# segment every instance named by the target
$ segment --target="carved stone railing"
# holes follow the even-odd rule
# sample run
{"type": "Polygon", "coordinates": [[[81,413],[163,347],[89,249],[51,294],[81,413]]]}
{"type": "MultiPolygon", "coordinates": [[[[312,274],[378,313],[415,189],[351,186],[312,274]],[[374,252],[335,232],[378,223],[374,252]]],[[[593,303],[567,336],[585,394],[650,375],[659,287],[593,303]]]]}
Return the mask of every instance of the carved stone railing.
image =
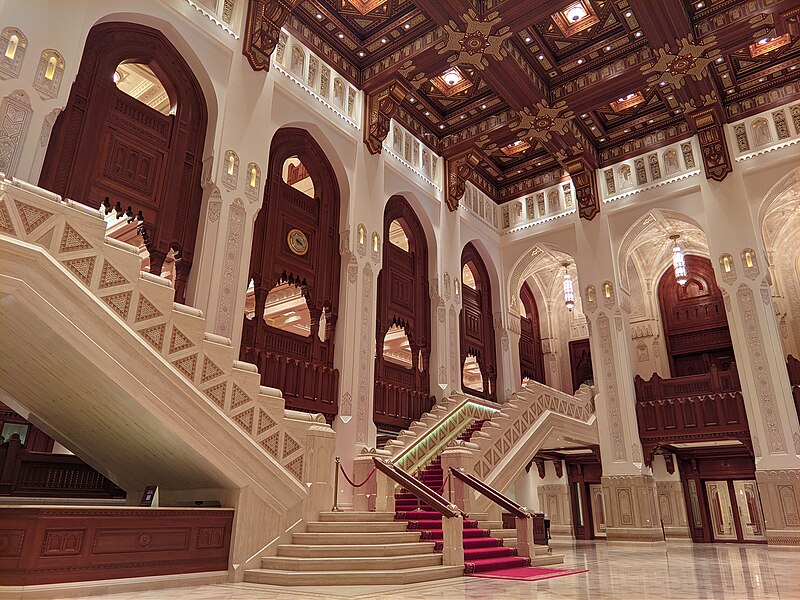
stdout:
{"type": "Polygon", "coordinates": [[[637,418],[645,463],[649,465],[656,450],[661,446],[669,444],[727,439],[737,439],[749,447],[751,443],[743,396],[735,364],[728,369],[720,370],[712,366],[710,372],[705,374],[665,379],[655,375],[646,381],[637,375],[635,381],[637,418]]]}
{"type": "Polygon", "coordinates": [[[0,496],[16,496],[66,498],[125,498],[125,492],[108,479],[74,455],[68,454],[55,454],[47,452],[29,452],[21,443],[19,437],[15,433],[10,440],[0,446],[0,496]]]}
{"type": "Polygon", "coordinates": [[[412,423],[409,429],[401,432],[397,439],[388,442],[385,449],[391,453],[391,459],[394,464],[408,472],[414,472],[422,468],[439,454],[449,443],[460,435],[475,421],[489,419],[500,412],[500,406],[493,403],[460,394],[455,393],[442,400],[433,407],[429,413],[424,413],[420,420],[412,423]]]}
{"type": "Polygon", "coordinates": [[[138,248],[105,236],[106,224],[100,212],[17,179],[9,180],[0,175],[0,234],[42,247],[71,275],[75,283],[99,299],[124,327],[131,330],[166,361],[176,376],[183,377],[205,396],[208,402],[219,409],[220,415],[230,419],[296,480],[303,483],[309,455],[306,451],[306,437],[311,429],[326,426],[322,415],[305,415],[285,410],[280,390],[261,386],[257,366],[237,360],[237,350],[232,347],[230,339],[206,332],[206,323],[199,309],[175,303],[173,285],[166,279],[140,270],[141,260],[138,248]]]}
{"type": "MultiPolygon", "coordinates": [[[[474,474],[499,490],[503,490],[505,482],[499,482],[496,470],[499,464],[517,451],[520,443],[535,433],[535,425],[541,418],[551,414],[566,418],[565,424],[572,422],[576,425],[590,426],[593,432],[588,436],[596,439],[594,396],[593,388],[583,384],[573,396],[535,381],[527,381],[520,391],[514,393],[509,402],[503,405],[501,413],[484,426],[471,440],[478,446],[474,468],[474,474]]],[[[529,461],[535,452],[530,448],[526,448],[525,455],[529,461]]]]}

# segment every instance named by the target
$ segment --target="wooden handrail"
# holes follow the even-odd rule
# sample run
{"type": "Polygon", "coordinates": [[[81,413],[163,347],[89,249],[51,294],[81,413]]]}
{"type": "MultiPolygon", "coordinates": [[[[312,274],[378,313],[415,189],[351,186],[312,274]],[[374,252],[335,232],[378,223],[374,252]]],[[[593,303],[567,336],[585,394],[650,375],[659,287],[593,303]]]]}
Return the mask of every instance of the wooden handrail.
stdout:
{"type": "Polygon", "coordinates": [[[454,517],[463,516],[464,514],[459,508],[449,502],[443,497],[435,491],[390,462],[386,462],[377,457],[373,457],[373,461],[377,469],[391,479],[406,489],[419,499],[427,504],[445,517],[454,517]]]}
{"type": "Polygon", "coordinates": [[[449,470],[451,476],[455,477],[468,485],[518,518],[531,518],[532,514],[526,510],[519,504],[472,475],[451,466],[449,470]]]}

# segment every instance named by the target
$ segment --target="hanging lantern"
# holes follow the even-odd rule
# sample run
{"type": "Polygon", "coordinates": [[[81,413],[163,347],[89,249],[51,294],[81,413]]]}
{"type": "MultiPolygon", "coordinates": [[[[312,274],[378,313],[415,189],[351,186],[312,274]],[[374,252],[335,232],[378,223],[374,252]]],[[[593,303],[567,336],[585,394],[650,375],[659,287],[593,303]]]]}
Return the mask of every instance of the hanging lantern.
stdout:
{"type": "Polygon", "coordinates": [[[673,265],[675,277],[678,284],[682,286],[686,284],[687,280],[687,270],[684,255],[678,241],[680,236],[678,234],[670,236],[670,239],[673,240],[673,265]]]}
{"type": "Polygon", "coordinates": [[[564,298],[565,304],[568,310],[572,311],[574,307],[574,293],[573,284],[571,276],[568,271],[569,263],[564,263],[563,265],[565,269],[563,284],[564,288],[564,298]]]}

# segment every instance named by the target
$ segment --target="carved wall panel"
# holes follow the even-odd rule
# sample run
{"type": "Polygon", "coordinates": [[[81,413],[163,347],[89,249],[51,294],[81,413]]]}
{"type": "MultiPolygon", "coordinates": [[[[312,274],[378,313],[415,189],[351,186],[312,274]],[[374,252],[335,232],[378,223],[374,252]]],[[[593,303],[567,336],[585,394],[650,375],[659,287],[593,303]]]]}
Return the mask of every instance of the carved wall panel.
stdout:
{"type": "Polygon", "coordinates": [[[520,316],[520,332],[519,351],[521,377],[545,383],[544,364],[542,349],[539,314],[535,298],[526,281],[520,291],[520,299],[525,309],[525,316],[520,316]]]}
{"type": "Polygon", "coordinates": [[[15,174],[33,111],[30,104],[30,99],[23,90],[16,90],[3,98],[0,104],[0,171],[10,177],[15,174]]]}

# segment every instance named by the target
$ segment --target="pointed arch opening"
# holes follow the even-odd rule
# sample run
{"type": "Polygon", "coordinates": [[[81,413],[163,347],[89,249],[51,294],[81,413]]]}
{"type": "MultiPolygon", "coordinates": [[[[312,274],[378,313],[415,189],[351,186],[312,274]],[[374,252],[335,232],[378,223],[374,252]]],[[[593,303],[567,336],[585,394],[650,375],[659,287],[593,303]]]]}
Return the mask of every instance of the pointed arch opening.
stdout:
{"type": "Polygon", "coordinates": [[[383,239],[389,241],[382,246],[383,266],[378,276],[375,382],[374,422],[382,439],[396,436],[399,430],[405,428],[433,407],[435,399],[430,393],[430,377],[429,366],[431,325],[430,314],[431,310],[428,283],[428,245],[423,227],[411,205],[401,196],[392,196],[387,203],[384,214],[383,239]]]}
{"type": "Polygon", "coordinates": [[[63,196],[72,198],[93,208],[104,207],[106,213],[134,217],[149,258],[149,271],[160,274],[171,252],[175,260],[175,295],[178,302],[185,301],[187,282],[193,259],[202,198],[201,180],[203,151],[207,124],[207,104],[199,82],[186,61],[165,35],[155,29],[132,23],[108,22],[94,26],[89,32],[76,79],[71,89],[66,108],[57,117],[46,153],[39,185],[63,196]]]}
{"type": "Polygon", "coordinates": [[[460,361],[462,372],[462,385],[465,391],[496,402],[496,354],[492,307],[491,286],[488,271],[483,260],[476,247],[470,242],[464,248],[461,259],[462,271],[462,301],[460,331],[460,361]],[[477,374],[474,368],[477,364],[477,374]],[[478,372],[480,376],[478,383],[478,372]]]}
{"type": "Polygon", "coordinates": [[[339,248],[339,185],[331,164],[318,144],[306,130],[285,127],[277,132],[271,144],[267,184],[265,188],[263,206],[255,221],[250,270],[252,284],[252,309],[245,310],[240,358],[258,365],[263,385],[282,389],[287,408],[322,413],[330,423],[338,412],[338,370],[334,368],[334,336],[338,312],[340,259],[339,248]],[[306,185],[297,186],[297,182],[314,182],[312,198],[306,185]],[[265,318],[247,318],[248,312],[265,318]],[[286,179],[293,168],[294,176],[286,179]]]}
{"type": "Polygon", "coordinates": [[[523,380],[528,379],[545,383],[544,370],[544,362],[542,350],[539,312],[533,292],[526,281],[520,290],[521,307],[519,352],[521,376],[523,380]]]}

